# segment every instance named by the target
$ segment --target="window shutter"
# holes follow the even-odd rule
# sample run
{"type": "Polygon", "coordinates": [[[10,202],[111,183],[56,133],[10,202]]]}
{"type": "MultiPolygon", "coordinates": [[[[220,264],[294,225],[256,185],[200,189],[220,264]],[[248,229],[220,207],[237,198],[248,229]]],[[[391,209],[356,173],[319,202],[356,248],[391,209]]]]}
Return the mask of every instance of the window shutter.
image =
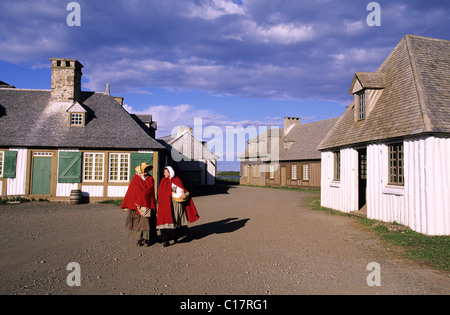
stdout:
{"type": "Polygon", "coordinates": [[[4,163],[3,174],[3,178],[10,178],[12,179],[16,177],[17,154],[17,151],[5,151],[4,154],[4,163]]]}
{"type": "MultiPolygon", "coordinates": [[[[130,179],[134,176],[135,172],[135,168],[140,165],[140,164],[145,162],[149,165],[153,165],[153,154],[151,153],[131,153],[130,170],[130,179]]],[[[152,177],[153,175],[153,170],[149,173],[152,177]]]]}
{"type": "Polygon", "coordinates": [[[58,180],[59,183],[81,183],[82,167],[82,152],[60,152],[59,155],[58,180]]]}

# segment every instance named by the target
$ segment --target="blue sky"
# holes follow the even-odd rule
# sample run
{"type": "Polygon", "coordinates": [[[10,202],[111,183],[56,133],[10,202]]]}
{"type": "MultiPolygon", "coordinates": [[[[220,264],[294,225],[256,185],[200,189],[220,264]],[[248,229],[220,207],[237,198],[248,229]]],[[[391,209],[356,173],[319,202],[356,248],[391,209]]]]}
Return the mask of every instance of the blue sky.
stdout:
{"type": "MultiPolygon", "coordinates": [[[[107,82],[111,84],[111,95],[125,97],[125,107],[132,113],[150,113],[158,123],[157,137],[167,136],[176,125],[193,126],[194,118],[202,118],[205,126],[281,126],[284,116],[301,117],[304,123],[340,116],[351,101],[348,91],[354,73],[358,71],[375,71],[405,34],[411,34],[450,40],[450,2],[441,0],[377,1],[380,6],[381,26],[370,27],[367,23],[369,0],[329,0],[309,1],[291,0],[140,0],[122,1],[78,0],[81,10],[81,26],[68,27],[66,20],[71,11],[66,10],[69,1],[55,0],[2,0],[0,4],[0,79],[19,88],[50,89],[50,57],[78,59],[84,66],[82,88],[87,91],[104,91],[107,82]]],[[[219,170],[237,169],[238,162],[219,162],[219,170]]]]}

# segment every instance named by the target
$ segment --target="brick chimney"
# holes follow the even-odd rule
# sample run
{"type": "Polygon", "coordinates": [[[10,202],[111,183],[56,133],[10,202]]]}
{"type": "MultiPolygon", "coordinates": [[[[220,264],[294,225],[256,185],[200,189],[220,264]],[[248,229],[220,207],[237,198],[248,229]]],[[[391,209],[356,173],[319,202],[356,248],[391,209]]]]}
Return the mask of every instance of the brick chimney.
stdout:
{"type": "Polygon", "coordinates": [[[79,100],[81,93],[81,81],[83,65],[79,61],[72,59],[67,59],[51,58],[52,65],[51,67],[52,71],[51,84],[51,102],[56,103],[73,103],[79,100]]]}

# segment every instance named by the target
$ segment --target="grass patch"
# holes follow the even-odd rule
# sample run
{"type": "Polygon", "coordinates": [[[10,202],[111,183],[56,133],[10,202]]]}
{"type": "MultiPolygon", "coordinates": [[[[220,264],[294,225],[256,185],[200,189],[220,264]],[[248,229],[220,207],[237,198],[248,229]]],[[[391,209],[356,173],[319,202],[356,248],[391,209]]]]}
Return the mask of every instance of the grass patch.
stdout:
{"type": "Polygon", "coordinates": [[[48,200],[46,199],[40,198],[37,200],[33,198],[30,199],[24,198],[20,196],[7,196],[9,197],[1,198],[0,201],[0,205],[4,205],[19,204],[29,202],[39,201],[40,202],[48,202],[48,200]]]}
{"type": "Polygon", "coordinates": [[[107,200],[101,201],[98,203],[103,204],[108,204],[120,207],[123,201],[123,199],[116,200],[112,200],[111,199],[107,200]]]}
{"type": "MultiPolygon", "coordinates": [[[[450,267],[450,236],[430,236],[416,232],[406,227],[395,222],[389,223],[363,218],[356,218],[360,225],[364,226],[367,230],[372,232],[381,240],[386,244],[400,247],[404,250],[402,256],[413,261],[433,268],[442,271],[448,272],[450,267]]],[[[314,198],[308,203],[312,210],[323,211],[333,215],[344,215],[349,216],[351,215],[334,210],[322,207],[320,204],[320,199],[314,198]]]]}
{"type": "Polygon", "coordinates": [[[240,183],[240,174],[239,172],[231,171],[220,171],[222,172],[217,172],[216,180],[216,184],[223,185],[239,185],[240,183]]]}
{"type": "Polygon", "coordinates": [[[285,190],[289,191],[308,192],[320,194],[320,189],[316,188],[297,187],[277,186],[260,186],[245,184],[240,184],[240,186],[251,187],[261,188],[270,189],[285,190]]]}

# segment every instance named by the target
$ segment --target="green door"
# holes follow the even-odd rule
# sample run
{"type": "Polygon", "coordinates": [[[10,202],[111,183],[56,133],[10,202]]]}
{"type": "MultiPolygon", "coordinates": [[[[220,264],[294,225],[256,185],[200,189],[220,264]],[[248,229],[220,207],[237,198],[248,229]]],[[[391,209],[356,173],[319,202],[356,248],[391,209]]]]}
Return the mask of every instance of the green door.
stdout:
{"type": "Polygon", "coordinates": [[[51,183],[51,174],[52,158],[44,157],[33,157],[32,185],[32,189],[31,194],[34,195],[50,195],[51,183]]]}

